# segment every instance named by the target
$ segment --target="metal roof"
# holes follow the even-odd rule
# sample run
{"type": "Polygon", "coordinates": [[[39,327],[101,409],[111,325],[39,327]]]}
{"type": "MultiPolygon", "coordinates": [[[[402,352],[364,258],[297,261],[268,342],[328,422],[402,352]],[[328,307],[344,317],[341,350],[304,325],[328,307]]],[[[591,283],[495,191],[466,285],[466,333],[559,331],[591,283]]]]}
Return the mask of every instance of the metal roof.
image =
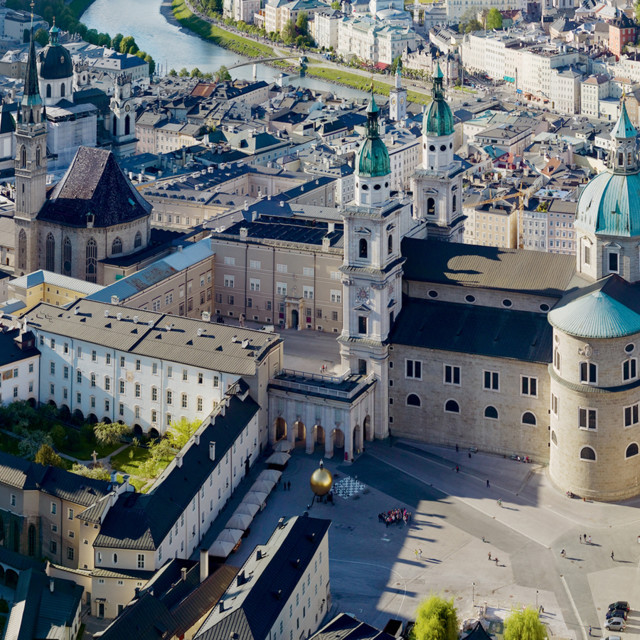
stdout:
{"type": "Polygon", "coordinates": [[[620,139],[626,139],[635,137],[637,135],[637,131],[631,122],[627,113],[626,104],[623,99],[622,104],[621,112],[616,124],[611,132],[612,137],[620,139]]]}
{"type": "Polygon", "coordinates": [[[86,281],[41,269],[20,277],[11,280],[9,283],[15,287],[28,288],[42,284],[49,284],[72,290],[80,293],[91,294],[99,291],[104,288],[100,285],[90,283],[86,281]]]}

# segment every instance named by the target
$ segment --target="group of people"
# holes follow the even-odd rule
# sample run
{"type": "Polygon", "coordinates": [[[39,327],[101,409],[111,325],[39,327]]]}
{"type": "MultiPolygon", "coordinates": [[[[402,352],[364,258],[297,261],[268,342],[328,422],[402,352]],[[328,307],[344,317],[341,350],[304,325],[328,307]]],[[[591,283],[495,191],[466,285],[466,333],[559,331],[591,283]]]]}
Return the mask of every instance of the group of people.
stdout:
{"type": "Polygon", "coordinates": [[[387,512],[383,512],[378,515],[379,522],[383,522],[387,527],[391,524],[403,524],[407,525],[412,515],[406,508],[397,508],[387,512]]]}

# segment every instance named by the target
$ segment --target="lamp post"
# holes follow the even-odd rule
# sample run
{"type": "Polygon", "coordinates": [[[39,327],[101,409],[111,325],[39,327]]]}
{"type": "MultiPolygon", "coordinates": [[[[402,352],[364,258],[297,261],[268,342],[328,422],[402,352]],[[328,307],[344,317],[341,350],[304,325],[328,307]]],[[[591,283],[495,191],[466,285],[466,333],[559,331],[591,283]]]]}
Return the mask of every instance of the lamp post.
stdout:
{"type": "Polygon", "coordinates": [[[472,603],[474,610],[475,608],[475,586],[476,586],[475,582],[472,582],[472,603]]]}
{"type": "Polygon", "coordinates": [[[540,591],[536,590],[536,609],[538,609],[538,598],[539,592],[540,591]]]}

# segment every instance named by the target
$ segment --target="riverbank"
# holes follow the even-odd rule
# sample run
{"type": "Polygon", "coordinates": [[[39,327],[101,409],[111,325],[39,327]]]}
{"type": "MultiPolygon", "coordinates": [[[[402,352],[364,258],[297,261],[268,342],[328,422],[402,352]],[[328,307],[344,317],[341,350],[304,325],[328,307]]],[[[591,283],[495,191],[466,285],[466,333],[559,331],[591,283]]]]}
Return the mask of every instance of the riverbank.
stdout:
{"type": "Polygon", "coordinates": [[[243,56],[251,58],[262,58],[275,57],[276,53],[271,47],[237,35],[227,31],[216,25],[201,19],[192,12],[184,0],[173,0],[171,6],[173,16],[182,27],[194,33],[205,40],[243,56]]]}

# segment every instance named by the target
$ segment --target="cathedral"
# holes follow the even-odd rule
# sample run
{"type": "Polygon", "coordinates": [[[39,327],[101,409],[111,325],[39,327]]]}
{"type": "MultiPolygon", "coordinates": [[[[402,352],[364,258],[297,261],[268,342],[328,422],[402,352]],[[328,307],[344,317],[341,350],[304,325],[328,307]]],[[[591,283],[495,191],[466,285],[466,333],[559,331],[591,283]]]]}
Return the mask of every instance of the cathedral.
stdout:
{"type": "MultiPolygon", "coordinates": [[[[15,274],[20,275],[43,269],[100,284],[104,283],[101,261],[140,252],[148,246],[150,235],[150,206],[136,191],[120,169],[111,151],[81,146],[76,151],[71,165],[60,182],[48,194],[46,185],[48,124],[46,117],[47,102],[58,100],[69,93],[72,85],[64,72],[57,79],[48,62],[52,50],[67,51],[58,44],[54,32],[51,43],[41,56],[41,69],[44,73],[39,82],[34,43],[31,39],[23,96],[16,129],[15,188],[15,274]],[[44,86],[45,98],[40,93],[44,86]]],[[[62,67],[68,66],[62,54],[62,67]]]]}
{"type": "Polygon", "coordinates": [[[640,495],[640,296],[640,207],[637,199],[640,177],[638,135],[624,107],[611,133],[613,145],[608,168],[591,181],[580,196],[575,224],[580,248],[576,256],[460,244],[461,167],[453,152],[453,117],[443,95],[441,76],[436,74],[433,101],[423,119],[423,164],[414,177],[413,203],[392,196],[389,190],[390,165],[388,152],[378,133],[378,108],[373,97],[368,108],[366,136],[356,156],[355,200],[344,208],[344,259],[342,267],[344,325],[339,341],[343,373],[340,388],[351,408],[347,414],[329,393],[333,379],[317,383],[318,376],[307,378],[304,393],[288,389],[287,399],[270,398],[271,440],[285,433],[293,441],[298,436],[276,425],[306,423],[307,450],[313,451],[313,432],[325,433],[325,456],[333,455],[334,446],[344,446],[344,459],[352,459],[367,441],[392,435],[444,446],[470,448],[500,455],[520,455],[548,465],[549,477],[558,488],[593,500],[614,501],[640,495]],[[317,394],[307,393],[312,385],[319,385],[317,394]]]}

